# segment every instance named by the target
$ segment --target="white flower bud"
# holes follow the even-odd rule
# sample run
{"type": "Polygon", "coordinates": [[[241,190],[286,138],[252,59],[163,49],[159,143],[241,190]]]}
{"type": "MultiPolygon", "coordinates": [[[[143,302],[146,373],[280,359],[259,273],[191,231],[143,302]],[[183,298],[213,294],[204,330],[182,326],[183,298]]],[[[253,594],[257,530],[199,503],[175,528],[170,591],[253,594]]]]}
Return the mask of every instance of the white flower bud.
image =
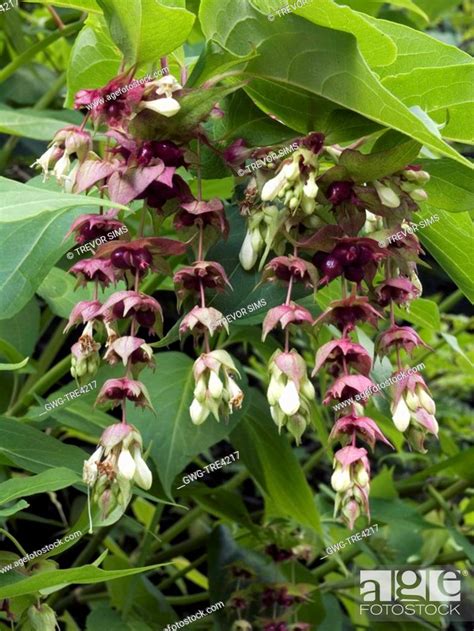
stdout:
{"type": "Polygon", "coordinates": [[[314,400],[315,398],[315,390],[312,382],[308,379],[307,378],[302,381],[301,386],[301,391],[304,396],[309,400],[314,400]]]}
{"type": "Polygon", "coordinates": [[[315,199],[316,196],[318,192],[319,188],[315,181],[315,175],[313,172],[308,178],[303,188],[303,191],[305,195],[309,198],[315,199]]]}
{"type": "Polygon", "coordinates": [[[202,376],[197,382],[195,387],[194,390],[194,397],[198,400],[202,402],[205,400],[207,391],[207,387],[205,379],[202,376]]]}
{"type": "Polygon", "coordinates": [[[211,371],[208,384],[208,389],[210,393],[213,398],[218,399],[221,397],[223,390],[223,383],[216,373],[213,371],[211,371]]]}
{"type": "Polygon", "coordinates": [[[416,388],[416,390],[420,404],[429,414],[434,415],[436,412],[436,408],[434,400],[431,397],[426,391],[426,390],[419,385],[416,388]]]}
{"type": "Polygon", "coordinates": [[[409,390],[406,394],[405,396],[405,400],[410,410],[415,411],[420,407],[420,402],[418,396],[413,392],[409,390]]]}
{"type": "Polygon", "coordinates": [[[301,200],[301,204],[300,204],[303,211],[306,215],[311,215],[315,209],[316,208],[316,204],[315,199],[309,197],[304,194],[301,200]]]}
{"type": "Polygon", "coordinates": [[[239,255],[239,259],[242,266],[247,271],[251,269],[255,264],[257,260],[258,256],[257,251],[253,248],[252,241],[252,236],[250,232],[247,232],[246,236],[242,244],[239,255]]]}
{"type": "Polygon", "coordinates": [[[171,94],[175,91],[182,89],[181,85],[173,75],[169,74],[162,77],[154,82],[157,87],[156,92],[159,95],[166,95],[167,97],[171,97],[171,94]]]}
{"type": "Polygon", "coordinates": [[[285,424],[285,415],[281,410],[279,406],[270,406],[270,412],[273,420],[279,429],[280,431],[281,427],[285,424]]]}
{"type": "Polygon", "coordinates": [[[282,171],[266,182],[263,187],[261,194],[261,199],[264,201],[272,201],[278,194],[286,182],[286,179],[282,171]]]}
{"type": "Polygon", "coordinates": [[[352,485],[352,481],[350,476],[350,472],[348,467],[343,467],[339,465],[336,465],[336,468],[331,477],[331,485],[333,489],[337,492],[344,492],[348,490],[352,485]]]}
{"type": "Polygon", "coordinates": [[[382,204],[390,208],[397,208],[400,204],[400,200],[398,196],[390,187],[386,186],[376,180],[374,183],[377,193],[382,204]]]}
{"type": "Polygon", "coordinates": [[[291,181],[296,179],[300,175],[300,170],[297,162],[293,160],[289,163],[284,165],[281,170],[281,174],[286,178],[284,179],[291,181]]]}
{"type": "Polygon", "coordinates": [[[355,480],[359,486],[364,487],[362,488],[366,487],[369,483],[370,479],[368,473],[363,465],[362,465],[358,467],[357,468],[355,474],[355,480]]]}
{"type": "Polygon", "coordinates": [[[137,485],[146,490],[150,489],[152,482],[152,474],[144,459],[142,457],[139,449],[137,447],[134,451],[134,459],[136,467],[135,473],[133,478],[137,485]]]}
{"type": "Polygon", "coordinates": [[[272,376],[270,380],[269,385],[267,391],[267,400],[270,405],[276,405],[283,392],[285,386],[282,380],[277,378],[276,376],[272,376]]]}
{"type": "Polygon", "coordinates": [[[259,229],[256,229],[251,232],[251,239],[252,247],[254,251],[258,252],[262,246],[264,242],[259,229]]]}
{"type": "Polygon", "coordinates": [[[289,380],[284,389],[278,401],[280,407],[285,414],[289,416],[296,414],[301,404],[299,394],[295,384],[292,380],[289,380]]]}
{"type": "Polygon", "coordinates": [[[199,425],[203,423],[206,419],[209,414],[209,409],[205,406],[200,403],[197,399],[194,399],[189,409],[190,415],[192,421],[195,425],[199,425]]]}
{"type": "Polygon", "coordinates": [[[411,414],[403,396],[399,400],[394,409],[392,403],[392,419],[394,423],[396,428],[401,432],[403,432],[407,429],[410,422],[411,414]]]}
{"type": "Polygon", "coordinates": [[[411,198],[415,201],[419,201],[422,202],[427,200],[428,199],[428,195],[424,189],[418,188],[416,189],[415,189],[409,193],[411,198]]]}
{"type": "Polygon", "coordinates": [[[121,476],[127,480],[132,480],[135,474],[136,469],[136,465],[134,460],[129,450],[127,449],[122,449],[119,455],[117,462],[117,466],[118,472],[121,476]]]}
{"type": "Polygon", "coordinates": [[[62,157],[57,162],[53,169],[53,173],[59,183],[61,183],[63,178],[66,176],[70,169],[70,158],[65,152],[62,157]]]}
{"type": "Polygon", "coordinates": [[[175,115],[181,108],[181,107],[177,100],[171,97],[165,97],[150,101],[144,102],[144,108],[149,109],[162,115],[166,117],[171,117],[175,115]]]}

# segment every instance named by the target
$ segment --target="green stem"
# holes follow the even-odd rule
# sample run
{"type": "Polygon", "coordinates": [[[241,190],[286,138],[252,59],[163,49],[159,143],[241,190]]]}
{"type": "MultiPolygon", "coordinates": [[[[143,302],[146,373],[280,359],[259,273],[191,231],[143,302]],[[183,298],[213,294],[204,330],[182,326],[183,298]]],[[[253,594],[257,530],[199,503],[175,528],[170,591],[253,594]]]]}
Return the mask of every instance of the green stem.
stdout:
{"type": "Polygon", "coordinates": [[[19,551],[25,556],[28,554],[14,536],[9,533],[9,532],[2,528],[0,528],[0,533],[2,534],[12,541],[19,551]]]}
{"type": "Polygon", "coordinates": [[[172,605],[185,605],[192,604],[209,600],[209,592],[202,592],[202,593],[183,596],[167,596],[167,602],[172,605]]]}
{"type": "Polygon", "coordinates": [[[463,292],[459,288],[446,298],[439,304],[438,308],[440,312],[446,312],[451,310],[453,306],[457,304],[464,296],[463,292]]]}
{"type": "Polygon", "coordinates": [[[173,575],[165,579],[158,584],[157,587],[160,591],[162,591],[170,586],[175,583],[175,582],[200,565],[205,561],[207,557],[207,553],[205,553],[188,565],[177,572],[173,575]]]}
{"type": "Polygon", "coordinates": [[[48,343],[36,365],[36,373],[29,376],[20,392],[19,396],[20,398],[24,396],[50,367],[65,341],[65,337],[63,332],[64,326],[63,320],[61,320],[48,342],[48,343]]]}
{"type": "Polygon", "coordinates": [[[7,79],[20,67],[34,58],[36,54],[42,51],[59,39],[63,37],[65,38],[77,32],[83,26],[83,21],[81,20],[70,25],[62,30],[56,31],[43,39],[29,48],[14,59],[5,67],[0,72],[0,83],[5,81],[7,79]]]}
{"type": "Polygon", "coordinates": [[[35,399],[35,395],[41,395],[46,391],[70,370],[71,355],[68,355],[55,365],[36,382],[29,392],[19,399],[13,407],[8,411],[8,415],[11,416],[17,415],[23,408],[26,408],[33,403],[35,399]]]}

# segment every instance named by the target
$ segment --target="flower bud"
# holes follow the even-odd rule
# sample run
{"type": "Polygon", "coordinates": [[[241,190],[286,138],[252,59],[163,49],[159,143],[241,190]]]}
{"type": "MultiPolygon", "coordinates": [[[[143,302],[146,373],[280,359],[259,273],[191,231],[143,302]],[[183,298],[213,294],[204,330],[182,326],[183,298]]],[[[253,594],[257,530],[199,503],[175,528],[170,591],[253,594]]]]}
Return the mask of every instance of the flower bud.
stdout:
{"type": "Polygon", "coordinates": [[[282,170],[274,177],[267,181],[264,185],[262,189],[261,196],[262,201],[271,201],[275,198],[286,183],[286,178],[282,170]]]}
{"type": "Polygon", "coordinates": [[[231,631],[252,631],[252,627],[250,623],[245,620],[241,619],[235,621],[232,626],[231,631]]]}
{"type": "Polygon", "coordinates": [[[171,117],[178,113],[181,107],[177,100],[172,97],[164,97],[152,101],[148,101],[144,102],[144,108],[149,109],[153,111],[166,117],[171,117]]]}
{"type": "Polygon", "coordinates": [[[258,256],[258,252],[253,246],[252,232],[247,231],[246,235],[241,247],[239,255],[239,259],[242,266],[246,271],[250,270],[255,264],[257,260],[258,256]]]}
{"type": "Polygon", "coordinates": [[[415,389],[421,406],[430,414],[433,415],[436,413],[436,408],[434,400],[430,397],[426,390],[419,385],[415,389]]]}
{"type": "Polygon", "coordinates": [[[296,414],[301,404],[299,393],[293,380],[289,380],[286,385],[278,401],[279,405],[284,413],[289,416],[296,414]]]}
{"type": "Polygon", "coordinates": [[[56,619],[56,615],[53,609],[45,603],[38,604],[40,605],[34,604],[28,609],[28,620],[33,631],[54,631],[59,627],[56,619]]]}
{"type": "Polygon", "coordinates": [[[299,176],[300,172],[298,162],[293,159],[292,161],[284,165],[281,170],[281,174],[284,176],[286,180],[291,181],[295,180],[299,176]]]}
{"type": "Polygon", "coordinates": [[[278,401],[281,396],[282,396],[285,385],[283,379],[279,378],[276,376],[272,376],[270,380],[269,385],[267,391],[267,399],[270,405],[275,405],[278,401]]]}
{"type": "Polygon", "coordinates": [[[221,396],[223,389],[223,382],[219,378],[217,374],[212,370],[209,379],[208,387],[210,394],[211,392],[212,397],[217,399],[221,396]]]}
{"type": "Polygon", "coordinates": [[[355,480],[359,486],[364,487],[366,487],[369,483],[370,479],[367,471],[363,465],[361,464],[360,464],[356,466],[355,471],[355,480]]]}
{"type": "Polygon", "coordinates": [[[315,181],[316,174],[313,171],[309,176],[303,188],[303,191],[305,196],[314,200],[315,199],[319,189],[315,181]]]}
{"type": "Polygon", "coordinates": [[[352,484],[351,476],[350,475],[350,471],[348,467],[343,467],[336,463],[336,467],[331,477],[331,485],[333,489],[337,492],[344,492],[351,488],[352,484]]]}
{"type": "Polygon", "coordinates": [[[418,397],[415,393],[414,391],[408,390],[405,395],[405,400],[407,404],[407,405],[411,411],[416,411],[420,406],[420,402],[418,397]]]}
{"type": "Polygon", "coordinates": [[[133,457],[136,467],[135,473],[133,478],[137,485],[146,490],[150,489],[152,482],[152,474],[149,468],[144,460],[141,455],[140,449],[134,447],[133,453],[133,457]]]}
{"type": "Polygon", "coordinates": [[[210,412],[210,410],[203,405],[196,399],[194,399],[189,409],[190,414],[192,422],[196,425],[202,424],[207,418],[210,412]]]}
{"type": "Polygon", "coordinates": [[[395,407],[392,402],[391,408],[392,414],[392,419],[396,427],[400,432],[404,432],[408,427],[410,422],[411,414],[406,402],[402,395],[395,407]]]}
{"type": "Polygon", "coordinates": [[[136,465],[134,460],[129,450],[127,449],[122,449],[118,457],[117,466],[118,472],[121,476],[127,480],[132,480],[135,474],[136,469],[136,465]]]}
{"type": "Polygon", "coordinates": [[[306,422],[304,417],[300,414],[296,414],[289,418],[286,425],[288,430],[293,436],[297,445],[301,444],[301,438],[306,428],[306,422]]]}
{"type": "Polygon", "coordinates": [[[389,187],[384,185],[378,181],[373,182],[377,192],[377,193],[382,204],[390,208],[398,208],[400,205],[400,200],[397,194],[389,187]]]}
{"type": "Polygon", "coordinates": [[[428,195],[424,189],[418,188],[413,190],[409,193],[409,194],[413,201],[422,202],[427,200],[428,199],[428,195]]]}
{"type": "Polygon", "coordinates": [[[53,169],[53,173],[56,178],[58,183],[61,184],[63,180],[68,173],[70,169],[70,159],[68,154],[64,153],[62,157],[58,160],[53,169]]]}

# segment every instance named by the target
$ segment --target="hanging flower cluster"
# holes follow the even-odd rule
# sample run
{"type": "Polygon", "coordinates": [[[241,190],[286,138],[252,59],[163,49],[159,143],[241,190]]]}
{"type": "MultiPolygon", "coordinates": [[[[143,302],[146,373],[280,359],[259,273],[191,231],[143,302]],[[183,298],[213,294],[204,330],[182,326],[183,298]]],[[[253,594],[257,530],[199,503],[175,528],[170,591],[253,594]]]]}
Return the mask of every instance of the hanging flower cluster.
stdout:
{"type": "Polygon", "coordinates": [[[408,310],[410,302],[422,293],[416,271],[421,249],[416,235],[408,234],[402,239],[391,239],[418,209],[418,202],[427,199],[423,186],[430,176],[417,165],[410,165],[392,174],[374,179],[361,177],[365,157],[354,149],[325,146],[323,134],[313,133],[298,141],[298,149],[275,170],[263,169],[249,182],[242,205],[242,214],[247,217],[247,233],[240,252],[240,262],[245,269],[251,269],[259,259],[264,281],[283,284],[288,288],[285,303],[270,310],[263,321],[263,340],[274,328],[284,330],[284,351],[279,350],[270,358],[267,396],[272,416],[279,429],[285,425],[298,443],[311,418],[311,403],[316,393],[306,373],[306,362],[290,344],[290,329],[318,330],[322,324],[331,324],[339,329],[340,337],[318,348],[312,376],[325,367],[334,380],[323,397],[323,404],[333,406],[337,416],[329,438],[342,444],[334,457],[334,473],[331,481],[336,494],[336,507],[351,528],[360,513],[369,514],[370,467],[367,450],[357,444],[361,439],[373,449],[377,440],[391,446],[374,420],[365,415],[364,409],[370,394],[377,387],[370,378],[373,357],[353,337],[357,325],[362,322],[379,328],[387,311],[391,325],[377,337],[375,348],[380,356],[396,353],[397,369],[393,376],[394,389],[391,409],[396,428],[404,434],[413,448],[423,451],[426,433],[437,434],[435,405],[420,374],[410,374],[400,358],[403,349],[409,353],[423,342],[412,328],[395,324],[395,305],[408,310]],[[341,283],[341,299],[332,302],[315,321],[307,309],[292,301],[292,289],[297,282],[316,291],[336,279],[341,283]],[[278,255],[265,265],[271,250],[278,255]]]}
{"type": "Polygon", "coordinates": [[[94,377],[102,360],[111,365],[123,365],[123,377],[107,380],[102,386],[95,404],[121,408],[121,422],[106,428],[96,450],[84,465],[84,479],[105,519],[118,505],[124,510],[130,499],[132,482],[147,490],[152,484],[151,473],[142,457],[142,439],[137,429],[127,421],[127,405],[152,408],[150,397],[140,375],[143,370],[155,368],[149,337],[163,334],[163,315],[160,303],[141,289],[149,274],[173,275],[167,257],[184,254],[191,242],[195,251],[195,261],[174,274],[179,306],[185,301],[195,305],[181,322],[180,335],[193,334],[196,339],[203,337],[204,349],[194,367],[196,386],[190,416],[195,425],[204,422],[210,413],[218,420],[241,406],[243,393],[234,380],[238,372],[231,357],[224,351],[210,349],[210,337],[228,324],[221,313],[206,305],[206,290],[223,291],[230,284],[220,263],[205,260],[205,252],[214,241],[229,234],[223,203],[218,199],[203,201],[200,192],[195,198],[182,175],[190,168],[197,172],[200,187],[199,145],[204,134],[199,124],[185,136],[171,138],[166,135],[167,120],[178,114],[186,92],[176,78],[168,74],[156,80],[133,82],[131,73],[122,73],[101,89],[82,90],[76,95],[75,108],[86,114],[81,127],[67,127],[56,134],[47,152],[35,162],[47,178],[51,172],[65,189],[78,193],[96,192],[110,204],[141,206],[134,238],[130,237],[130,227],[124,224],[118,208],[80,216],[73,223],[67,236],[73,235],[80,245],[99,238],[102,244],[91,258],[79,260],[70,269],[80,286],[93,286],[93,299],[79,302],[72,310],[66,330],[79,325],[83,330],[72,348],[71,374],[81,385],[94,377]],[[134,130],[135,118],[165,130],[155,140],[145,140],[134,130]],[[182,232],[183,241],[157,236],[156,231],[171,214],[175,230],[182,232]],[[103,158],[93,150],[95,139],[105,140],[106,148],[103,158]],[[116,290],[105,299],[100,299],[99,291],[113,286],[116,290]],[[85,127],[88,118],[94,123],[94,137],[85,127]],[[190,148],[197,139],[197,154],[190,148]]]}

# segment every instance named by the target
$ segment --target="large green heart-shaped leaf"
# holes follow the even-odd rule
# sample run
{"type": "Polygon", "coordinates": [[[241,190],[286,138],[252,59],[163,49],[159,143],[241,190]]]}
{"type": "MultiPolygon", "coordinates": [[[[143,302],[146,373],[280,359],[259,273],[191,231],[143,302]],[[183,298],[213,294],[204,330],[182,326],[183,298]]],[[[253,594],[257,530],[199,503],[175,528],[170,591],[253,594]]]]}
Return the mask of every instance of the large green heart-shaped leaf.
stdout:
{"type": "MultiPolygon", "coordinates": [[[[264,16],[246,5],[243,13],[236,22],[232,0],[205,0],[200,13],[201,21],[205,18],[211,20],[211,25],[203,27],[208,38],[213,38],[236,54],[248,53],[249,42],[257,46],[258,56],[247,64],[245,75],[253,79],[246,90],[256,103],[266,111],[275,115],[290,127],[298,128],[293,113],[291,122],[287,117],[295,102],[299,114],[302,110],[300,102],[309,96],[322,98],[365,117],[376,123],[396,130],[443,154],[465,164],[469,162],[431,131],[402,103],[381,84],[358,50],[357,40],[348,33],[321,27],[290,15],[269,25],[264,16]],[[281,56],[274,54],[278,50],[291,50],[291,55],[281,56]]],[[[310,121],[301,121],[300,127],[307,128],[310,121]]]]}
{"type": "MultiPolygon", "coordinates": [[[[150,393],[151,400],[156,411],[156,415],[150,410],[145,410],[134,418],[133,422],[141,432],[145,445],[152,443],[151,454],[156,466],[165,492],[170,496],[174,479],[194,457],[228,436],[242,418],[248,403],[245,396],[242,408],[231,415],[227,424],[223,418],[218,424],[211,415],[200,427],[193,425],[188,411],[193,397],[194,381],[192,370],[193,362],[186,354],[174,352],[160,352],[155,355],[156,365],[156,373],[143,372],[140,377],[150,393]]],[[[245,392],[245,382],[240,380],[239,384],[245,392]]]]}
{"type": "MultiPolygon", "coordinates": [[[[30,108],[14,109],[8,107],[2,104],[0,107],[0,132],[11,135],[31,138],[39,140],[51,141],[51,140],[58,130],[71,124],[70,120],[62,119],[62,114],[54,111],[38,111],[30,108]]],[[[81,121],[81,116],[76,112],[68,114],[75,115],[76,123],[81,121]]]]}
{"type": "MultiPolygon", "coordinates": [[[[207,38],[217,40],[225,47],[240,55],[248,53],[264,39],[272,35],[280,25],[279,22],[286,22],[292,17],[286,14],[282,20],[274,13],[283,7],[279,0],[252,0],[238,3],[218,0],[202,0],[200,10],[201,26],[207,38]],[[257,8],[259,12],[255,11],[253,7],[257,8]]],[[[319,1],[296,9],[292,12],[302,16],[318,25],[348,32],[356,37],[362,53],[368,61],[376,62],[382,59],[389,63],[396,58],[396,47],[393,41],[381,33],[378,28],[367,21],[364,16],[346,7],[339,6],[332,0],[317,0],[319,1]]]]}
{"type": "Polygon", "coordinates": [[[195,18],[194,14],[179,6],[177,2],[168,2],[162,3],[157,0],[98,0],[98,4],[103,8],[112,38],[123,53],[127,63],[132,64],[148,62],[156,62],[161,57],[173,51],[185,42],[192,28],[195,18]],[[169,4],[176,6],[165,6],[169,4]]]}
{"type": "Polygon", "coordinates": [[[442,209],[451,212],[468,212],[474,210],[474,178],[471,170],[459,164],[447,159],[441,159],[437,160],[424,160],[420,161],[424,168],[430,175],[430,181],[424,186],[428,195],[428,203],[435,209],[442,209]]]}

